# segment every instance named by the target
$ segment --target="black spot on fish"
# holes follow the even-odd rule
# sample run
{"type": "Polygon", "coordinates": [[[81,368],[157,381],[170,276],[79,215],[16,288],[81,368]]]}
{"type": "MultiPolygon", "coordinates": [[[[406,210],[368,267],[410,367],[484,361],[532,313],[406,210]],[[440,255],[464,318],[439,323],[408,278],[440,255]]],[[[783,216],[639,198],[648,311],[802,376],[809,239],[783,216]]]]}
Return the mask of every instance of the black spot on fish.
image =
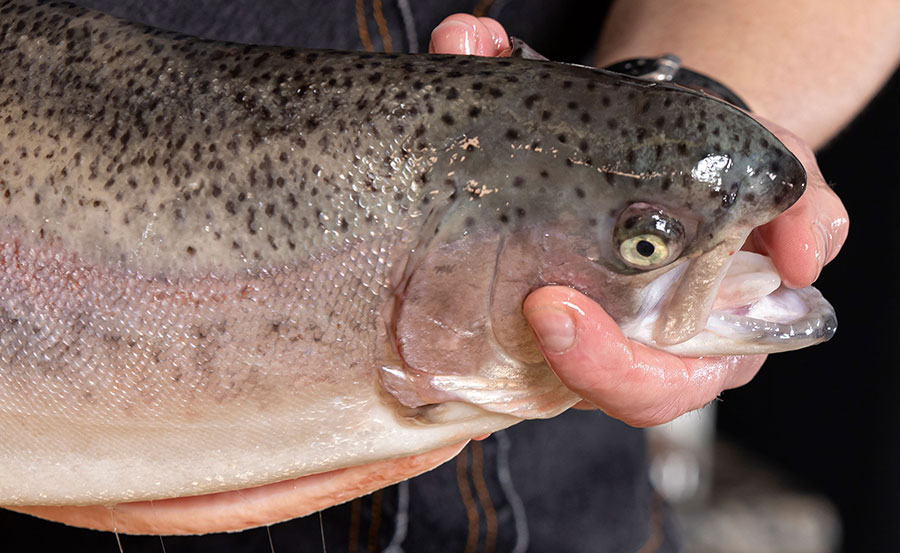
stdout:
{"type": "Polygon", "coordinates": [[[616,119],[612,118],[607,118],[606,123],[607,127],[612,130],[616,129],[618,126],[618,122],[616,119]]]}
{"type": "Polygon", "coordinates": [[[192,256],[196,255],[196,251],[194,247],[192,246],[188,246],[186,249],[186,251],[187,255],[192,256]]]}
{"type": "Polygon", "coordinates": [[[567,104],[568,109],[573,110],[577,109],[578,107],[578,103],[574,101],[569,101],[567,104]]]}
{"type": "Polygon", "coordinates": [[[548,110],[544,110],[542,113],[542,120],[545,121],[549,120],[552,114],[552,112],[548,110]]]}
{"type": "Polygon", "coordinates": [[[499,220],[503,223],[508,223],[509,219],[507,215],[504,213],[499,216],[499,220]]]}
{"type": "Polygon", "coordinates": [[[510,128],[511,129],[507,129],[506,134],[506,138],[511,140],[515,140],[519,139],[520,135],[520,133],[518,130],[510,128]]]}
{"type": "Polygon", "coordinates": [[[477,106],[471,106],[468,112],[468,115],[473,118],[478,117],[482,110],[481,107],[477,106]]]}
{"type": "Polygon", "coordinates": [[[513,180],[512,186],[516,188],[520,188],[525,185],[525,181],[524,177],[520,176],[516,176],[513,180]]]}
{"type": "Polygon", "coordinates": [[[459,94],[456,88],[450,87],[452,88],[449,88],[446,95],[446,99],[449,100],[453,100],[458,98],[459,94]]]}
{"type": "Polygon", "coordinates": [[[662,190],[667,190],[671,187],[672,183],[672,181],[671,177],[667,176],[668,177],[665,177],[661,185],[662,190]]]}
{"type": "Polygon", "coordinates": [[[499,89],[498,88],[491,87],[488,92],[492,97],[497,98],[501,97],[503,96],[503,92],[499,89]]]}
{"type": "Polygon", "coordinates": [[[567,141],[567,137],[565,134],[561,133],[557,135],[557,140],[561,143],[566,143],[567,141]]]}
{"type": "Polygon", "coordinates": [[[562,88],[566,89],[571,88],[571,87],[573,83],[572,82],[568,80],[564,80],[562,83],[562,88]]]}
{"type": "Polygon", "coordinates": [[[665,125],[665,119],[663,116],[659,116],[654,122],[654,124],[658,129],[662,129],[665,125]]]}
{"type": "Polygon", "coordinates": [[[524,103],[526,108],[530,109],[534,106],[535,102],[540,100],[541,96],[537,94],[533,94],[525,98],[524,103]]]}
{"type": "Polygon", "coordinates": [[[445,113],[441,116],[441,120],[447,125],[453,125],[455,121],[453,117],[449,113],[445,113]]]}
{"type": "Polygon", "coordinates": [[[756,199],[756,198],[755,194],[751,193],[747,193],[746,195],[745,193],[744,199],[748,202],[753,203],[756,199]]]}
{"type": "Polygon", "coordinates": [[[585,196],[585,191],[579,187],[576,187],[575,189],[575,193],[578,198],[584,198],[585,196]]]}
{"type": "Polygon", "coordinates": [[[580,119],[583,123],[589,123],[591,119],[590,113],[586,112],[582,112],[580,119]]]}

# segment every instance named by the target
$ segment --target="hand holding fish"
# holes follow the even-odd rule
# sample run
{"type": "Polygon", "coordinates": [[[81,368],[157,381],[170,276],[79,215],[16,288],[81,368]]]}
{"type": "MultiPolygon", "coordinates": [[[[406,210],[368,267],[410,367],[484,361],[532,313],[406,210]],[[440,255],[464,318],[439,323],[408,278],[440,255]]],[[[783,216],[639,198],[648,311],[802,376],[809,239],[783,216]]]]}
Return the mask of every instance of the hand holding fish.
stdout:
{"type": "MultiPolygon", "coordinates": [[[[636,426],[650,426],[664,423],[710,402],[724,390],[744,385],[753,378],[765,359],[763,355],[702,358],[678,357],[627,339],[617,324],[594,300],[567,287],[545,287],[532,293],[525,302],[524,313],[535,332],[545,358],[563,382],[585,400],[581,405],[594,405],[610,415],[636,426]]],[[[772,259],[785,284],[792,288],[803,288],[814,282],[824,266],[836,256],[847,237],[848,215],[841,201],[826,183],[817,165],[813,151],[801,138],[776,124],[760,118],[762,123],[796,155],[807,171],[807,190],[800,200],[779,217],[755,230],[745,248],[767,255],[772,259]]],[[[434,31],[430,47],[433,52],[501,56],[510,50],[509,40],[501,25],[493,19],[457,13],[445,19],[434,31]]]]}

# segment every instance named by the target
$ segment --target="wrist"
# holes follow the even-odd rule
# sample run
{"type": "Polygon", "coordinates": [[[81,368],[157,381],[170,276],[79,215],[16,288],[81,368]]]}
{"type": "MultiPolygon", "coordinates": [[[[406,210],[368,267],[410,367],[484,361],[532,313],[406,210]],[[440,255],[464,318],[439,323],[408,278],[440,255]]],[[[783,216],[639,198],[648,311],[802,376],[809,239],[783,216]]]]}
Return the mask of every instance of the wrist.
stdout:
{"type": "Polygon", "coordinates": [[[671,83],[716,97],[748,112],[753,111],[736,93],[713,78],[683,66],[679,57],[673,54],[666,54],[656,58],[635,58],[604,66],[603,69],[651,81],[671,83]]]}

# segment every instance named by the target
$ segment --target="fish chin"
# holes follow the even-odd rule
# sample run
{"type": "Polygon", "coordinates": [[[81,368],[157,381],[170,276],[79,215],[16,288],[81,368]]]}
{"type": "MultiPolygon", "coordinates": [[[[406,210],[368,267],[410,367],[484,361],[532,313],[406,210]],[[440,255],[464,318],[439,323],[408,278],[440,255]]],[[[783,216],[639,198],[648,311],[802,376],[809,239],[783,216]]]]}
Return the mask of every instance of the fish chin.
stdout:
{"type": "Polygon", "coordinates": [[[677,269],[663,275],[647,287],[645,299],[640,312],[635,319],[621,326],[628,337],[652,347],[682,356],[713,356],[775,353],[804,348],[830,339],[836,331],[837,323],[834,309],[816,288],[791,289],[784,286],[775,266],[768,257],[755,253],[740,251],[735,254],[731,266],[720,284],[712,310],[703,329],[688,340],[673,344],[661,344],[654,339],[654,330],[667,305],[667,299],[684,271],[677,269]]]}

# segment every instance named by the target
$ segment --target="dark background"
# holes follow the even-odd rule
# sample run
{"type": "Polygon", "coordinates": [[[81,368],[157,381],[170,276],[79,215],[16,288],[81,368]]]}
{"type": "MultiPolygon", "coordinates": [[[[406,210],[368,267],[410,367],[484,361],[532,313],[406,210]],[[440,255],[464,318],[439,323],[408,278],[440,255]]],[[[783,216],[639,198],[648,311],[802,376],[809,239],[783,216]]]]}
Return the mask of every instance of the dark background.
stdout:
{"type": "MultiPolygon", "coordinates": [[[[898,211],[898,161],[900,154],[900,77],[896,76],[863,114],[818,155],[823,172],[846,204],[851,216],[851,235],[841,255],[826,270],[817,285],[836,307],[841,327],[831,343],[800,352],[773,356],[753,382],[741,389],[725,393],[719,409],[721,433],[745,445],[813,491],[825,493],[837,505],[843,520],[846,552],[900,551],[900,403],[895,398],[900,386],[895,353],[900,342],[898,318],[898,262],[900,234],[898,211]]],[[[602,20],[602,2],[494,2],[493,13],[514,33],[554,60],[584,61],[602,20]],[[559,40],[558,28],[566,28],[566,40],[559,40]],[[540,19],[528,15],[540,11],[540,19]]],[[[293,17],[261,17],[257,2],[205,0],[182,4],[178,14],[168,14],[155,2],[84,0],[84,4],[109,6],[169,29],[179,29],[184,14],[210,38],[242,20],[245,42],[272,42],[272,37],[289,36],[292,26],[303,24],[304,13],[295,11],[293,17]]],[[[114,535],[67,528],[0,510],[0,550],[118,551],[114,535]]],[[[269,551],[269,536],[263,529],[210,538],[165,538],[167,551],[269,551]]],[[[291,535],[319,533],[317,516],[271,527],[276,551],[293,551],[291,535]]],[[[340,26],[353,25],[352,2],[348,2],[347,21],[331,29],[322,22],[322,32],[338,40],[340,26]]],[[[418,20],[421,51],[436,20],[418,20]]],[[[133,550],[139,540],[146,547],[149,539],[122,536],[124,551],[133,550]]],[[[445,12],[470,11],[472,2],[449,2],[445,12]]],[[[398,14],[385,2],[386,16],[394,29],[401,28],[398,14]]],[[[393,37],[395,50],[407,50],[409,45],[401,33],[393,37]]],[[[299,46],[316,45],[308,36],[290,41],[299,46]]],[[[342,47],[359,49],[358,39],[351,35],[342,47]]],[[[382,44],[374,25],[370,30],[377,50],[382,44]]],[[[269,8],[291,3],[280,1],[265,4],[269,8]]]]}
{"type": "Polygon", "coordinates": [[[849,239],[837,259],[828,265],[816,285],[835,306],[840,327],[833,341],[804,351],[771,356],[757,377],[744,388],[726,392],[719,411],[719,428],[724,434],[746,444],[777,465],[788,469],[798,481],[827,494],[836,504],[843,518],[846,553],[900,551],[900,380],[898,308],[900,304],[900,218],[897,214],[900,189],[900,76],[896,73],[888,85],[853,123],[817,155],[823,172],[847,207],[851,221],[849,239]]]}

